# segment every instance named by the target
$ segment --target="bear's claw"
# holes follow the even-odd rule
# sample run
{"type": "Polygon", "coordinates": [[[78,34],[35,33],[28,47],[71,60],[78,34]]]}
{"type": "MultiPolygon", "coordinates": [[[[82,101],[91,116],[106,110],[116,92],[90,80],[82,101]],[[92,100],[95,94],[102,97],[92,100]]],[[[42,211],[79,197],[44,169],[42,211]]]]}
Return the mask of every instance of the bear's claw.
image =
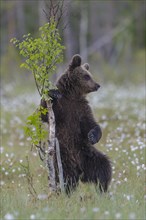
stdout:
{"type": "Polygon", "coordinates": [[[88,139],[91,144],[93,144],[97,143],[98,138],[95,130],[93,129],[89,131],[91,132],[88,133],[88,139]]]}
{"type": "Polygon", "coordinates": [[[49,95],[51,98],[58,99],[62,97],[62,94],[58,91],[60,90],[54,89],[53,89],[49,91],[49,95]]]}

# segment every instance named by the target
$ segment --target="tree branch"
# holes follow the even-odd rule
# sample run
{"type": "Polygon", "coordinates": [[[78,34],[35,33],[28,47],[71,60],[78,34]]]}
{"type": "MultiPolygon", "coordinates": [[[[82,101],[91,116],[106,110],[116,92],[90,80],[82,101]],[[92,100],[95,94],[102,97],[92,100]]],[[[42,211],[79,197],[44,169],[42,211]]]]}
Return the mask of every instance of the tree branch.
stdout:
{"type": "Polygon", "coordinates": [[[40,96],[42,96],[42,94],[39,89],[39,85],[38,85],[35,72],[33,72],[33,74],[35,81],[36,86],[40,96]]]}

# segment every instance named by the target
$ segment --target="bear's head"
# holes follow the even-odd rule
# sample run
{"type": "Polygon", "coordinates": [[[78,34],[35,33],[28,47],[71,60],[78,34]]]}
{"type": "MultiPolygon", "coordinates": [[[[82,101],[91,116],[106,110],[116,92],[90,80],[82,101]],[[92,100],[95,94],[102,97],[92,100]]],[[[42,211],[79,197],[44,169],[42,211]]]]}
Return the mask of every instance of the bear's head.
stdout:
{"type": "Polygon", "coordinates": [[[80,55],[77,54],[73,56],[68,68],[66,72],[61,77],[58,81],[57,86],[60,91],[61,92],[67,95],[78,96],[86,95],[87,94],[91,92],[97,91],[100,87],[100,85],[94,81],[92,76],[90,72],[89,71],[89,64],[87,63],[81,65],[81,60],[82,62],[80,55]]]}

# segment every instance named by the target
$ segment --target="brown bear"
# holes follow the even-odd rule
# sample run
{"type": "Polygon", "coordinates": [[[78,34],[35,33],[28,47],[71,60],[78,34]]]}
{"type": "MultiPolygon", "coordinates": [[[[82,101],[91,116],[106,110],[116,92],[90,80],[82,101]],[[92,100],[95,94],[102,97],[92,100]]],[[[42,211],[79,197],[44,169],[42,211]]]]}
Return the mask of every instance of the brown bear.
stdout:
{"type": "MultiPolygon", "coordinates": [[[[100,127],[96,122],[94,118],[90,107],[85,97],[88,93],[93,92],[98,90],[100,86],[94,81],[90,72],[89,71],[89,65],[86,63],[81,66],[81,57],[78,55],[74,55],[67,69],[63,75],[59,78],[56,85],[59,90],[54,90],[50,91],[50,95],[52,98],[53,105],[53,110],[55,115],[56,127],[56,136],[58,139],[60,147],[60,151],[63,169],[64,181],[66,192],[69,193],[78,186],[79,180],[85,183],[89,183],[90,182],[98,185],[101,192],[106,192],[110,183],[112,174],[112,170],[110,161],[107,156],[102,153],[92,146],[100,140],[102,133],[100,127]]],[[[43,122],[47,122],[47,114],[45,115],[42,114],[42,118],[43,122]]],[[[41,105],[46,108],[46,104],[44,100],[41,100],[41,105]]],[[[55,165],[56,171],[57,173],[57,165],[55,165]]]]}

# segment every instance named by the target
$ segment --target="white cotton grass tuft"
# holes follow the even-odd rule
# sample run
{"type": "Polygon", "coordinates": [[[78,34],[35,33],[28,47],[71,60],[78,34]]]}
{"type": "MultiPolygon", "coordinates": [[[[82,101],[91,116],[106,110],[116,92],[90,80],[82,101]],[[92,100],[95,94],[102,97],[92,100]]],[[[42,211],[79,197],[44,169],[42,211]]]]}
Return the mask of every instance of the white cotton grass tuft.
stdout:
{"type": "Polygon", "coordinates": [[[39,194],[38,197],[39,200],[44,200],[48,198],[48,195],[46,194],[39,194]]]}
{"type": "Polygon", "coordinates": [[[130,213],[129,215],[129,219],[132,220],[136,219],[136,214],[134,213],[130,213]]]}
{"type": "Polygon", "coordinates": [[[13,214],[9,213],[7,213],[4,217],[5,220],[15,220],[15,218],[13,214]]]}
{"type": "Polygon", "coordinates": [[[32,215],[31,213],[30,218],[32,220],[36,219],[36,217],[33,213],[32,215]]]}
{"type": "Polygon", "coordinates": [[[97,207],[95,207],[91,210],[94,212],[98,212],[99,210],[99,208],[97,207]]]}

